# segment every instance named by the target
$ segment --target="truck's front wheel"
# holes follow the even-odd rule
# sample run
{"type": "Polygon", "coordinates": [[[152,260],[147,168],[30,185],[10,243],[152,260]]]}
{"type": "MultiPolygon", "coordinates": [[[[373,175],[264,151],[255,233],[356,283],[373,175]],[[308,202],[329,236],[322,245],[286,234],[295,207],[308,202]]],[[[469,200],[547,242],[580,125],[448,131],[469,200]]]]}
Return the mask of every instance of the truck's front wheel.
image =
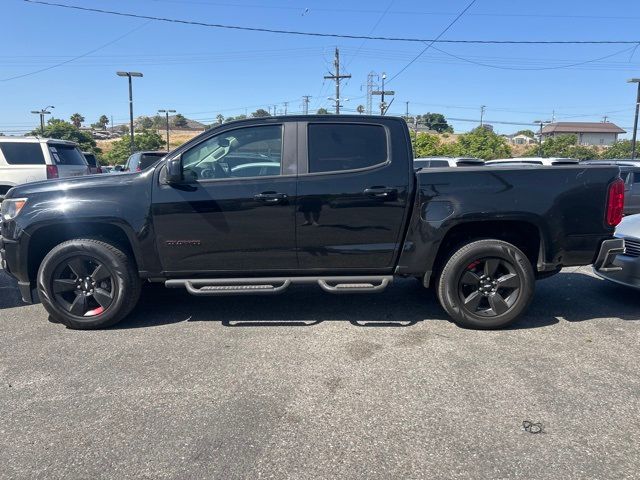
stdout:
{"type": "Polygon", "coordinates": [[[524,253],[512,244],[503,241],[488,239],[473,242],[465,245],[455,252],[447,262],[439,279],[438,288],[438,296],[442,306],[458,325],[465,327],[479,329],[494,329],[504,327],[516,320],[525,310],[533,298],[535,283],[534,273],[530,262],[524,253]]]}
{"type": "Polygon", "coordinates": [[[41,302],[53,319],[75,329],[94,329],[108,327],[123,319],[133,308],[137,302],[140,292],[140,280],[132,263],[121,249],[109,243],[94,239],[74,239],[60,244],[51,250],[43,260],[38,273],[38,291],[41,302]]]}

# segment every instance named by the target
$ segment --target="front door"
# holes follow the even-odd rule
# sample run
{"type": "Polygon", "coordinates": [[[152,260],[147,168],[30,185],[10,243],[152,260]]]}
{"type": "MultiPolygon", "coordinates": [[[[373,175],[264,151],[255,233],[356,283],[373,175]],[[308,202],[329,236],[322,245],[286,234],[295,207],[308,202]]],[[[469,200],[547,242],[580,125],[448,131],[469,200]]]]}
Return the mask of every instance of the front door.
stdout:
{"type": "Polygon", "coordinates": [[[187,274],[200,273],[247,275],[292,270],[297,267],[294,229],[294,218],[296,195],[295,156],[295,137],[296,125],[288,123],[263,125],[249,125],[221,130],[181,153],[185,179],[184,184],[175,185],[157,184],[153,194],[153,219],[158,249],[166,272],[187,274]],[[293,142],[285,142],[287,138],[293,136],[293,142]]]}

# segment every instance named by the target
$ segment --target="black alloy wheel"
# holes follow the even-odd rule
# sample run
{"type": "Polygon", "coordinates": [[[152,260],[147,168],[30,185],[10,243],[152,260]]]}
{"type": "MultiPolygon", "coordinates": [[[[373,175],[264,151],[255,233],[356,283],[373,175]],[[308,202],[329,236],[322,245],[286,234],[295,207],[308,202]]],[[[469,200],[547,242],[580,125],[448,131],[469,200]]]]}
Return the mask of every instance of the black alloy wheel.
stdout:
{"type": "Polygon", "coordinates": [[[461,246],[451,254],[437,278],[437,292],[441,305],[457,324],[466,328],[485,329],[503,328],[517,319],[526,309],[533,298],[535,287],[534,269],[530,259],[515,245],[501,240],[493,239],[474,240],[461,246]]]}
{"type": "Polygon", "coordinates": [[[78,317],[91,317],[105,313],[111,305],[116,294],[117,284],[110,269],[97,259],[82,254],[65,260],[58,265],[52,277],[52,289],[55,301],[61,308],[78,317]]]}
{"type": "Polygon", "coordinates": [[[134,308],[139,298],[141,283],[134,257],[127,248],[102,239],[88,238],[79,238],[66,241],[54,247],[44,258],[38,271],[37,284],[39,298],[53,321],[61,323],[73,329],[95,329],[108,327],[124,319],[134,308]]]}
{"type": "Polygon", "coordinates": [[[460,277],[458,285],[458,292],[464,308],[471,313],[484,317],[495,317],[506,313],[516,302],[520,293],[521,282],[515,268],[509,261],[498,258],[481,258],[470,263],[460,277]]]}

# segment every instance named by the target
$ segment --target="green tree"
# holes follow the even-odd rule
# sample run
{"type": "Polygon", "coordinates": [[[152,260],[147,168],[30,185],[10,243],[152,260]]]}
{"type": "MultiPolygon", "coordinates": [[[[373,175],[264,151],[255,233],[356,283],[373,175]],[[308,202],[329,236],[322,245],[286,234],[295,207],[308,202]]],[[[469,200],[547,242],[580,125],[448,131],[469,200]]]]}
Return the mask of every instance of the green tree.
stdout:
{"type": "Polygon", "coordinates": [[[431,130],[441,133],[446,132],[453,133],[453,129],[448,123],[443,115],[439,113],[429,113],[418,116],[418,122],[426,127],[431,130]]]}
{"type": "Polygon", "coordinates": [[[136,123],[135,123],[137,127],[144,129],[149,129],[153,127],[154,126],[154,122],[153,121],[150,117],[146,116],[142,116],[137,119],[136,123]]]}
{"type": "Polygon", "coordinates": [[[82,151],[92,151],[99,154],[101,152],[91,134],[80,130],[71,123],[60,119],[51,118],[47,123],[43,132],[38,129],[31,132],[32,135],[36,135],[44,137],[72,141],[78,143],[82,151]]]}
{"type": "Polygon", "coordinates": [[[517,135],[524,135],[530,138],[535,138],[535,134],[532,130],[528,129],[522,129],[524,130],[520,130],[514,134],[517,135]]]}
{"type": "Polygon", "coordinates": [[[176,127],[186,127],[188,124],[187,120],[182,114],[178,113],[173,118],[173,125],[176,127]]]}
{"type": "Polygon", "coordinates": [[[109,123],[109,118],[105,115],[101,115],[97,121],[96,123],[91,124],[91,128],[102,130],[106,129],[109,123]]]}
{"type": "MultiPolygon", "coordinates": [[[[158,150],[164,147],[166,143],[163,139],[161,135],[154,130],[143,130],[134,134],[134,151],[158,150]]],[[[118,140],[112,143],[112,148],[105,156],[110,164],[124,163],[130,155],[130,135],[124,135],[118,140]]]]}
{"type": "Polygon", "coordinates": [[[248,117],[244,114],[240,114],[240,115],[233,117],[233,116],[225,118],[224,121],[225,123],[233,121],[242,120],[247,118],[248,117]]]}
{"type": "Polygon", "coordinates": [[[417,133],[411,132],[412,141],[414,149],[414,154],[416,158],[442,155],[442,145],[438,136],[434,134],[424,133],[417,133]]]}
{"type": "Polygon", "coordinates": [[[593,147],[578,145],[576,135],[568,134],[548,138],[542,143],[541,148],[538,146],[532,146],[526,151],[525,156],[539,156],[540,154],[544,157],[561,157],[576,158],[581,160],[590,159],[594,159],[599,157],[599,153],[597,149],[593,147]]]}
{"type": "Polygon", "coordinates": [[[256,118],[269,117],[270,115],[270,113],[263,109],[257,109],[255,112],[251,113],[251,117],[256,118]]]}
{"type": "Polygon", "coordinates": [[[162,115],[157,114],[152,117],[152,126],[149,128],[158,128],[156,129],[165,128],[166,126],[166,117],[162,115]]]}
{"type": "Polygon", "coordinates": [[[507,143],[505,138],[498,135],[492,131],[482,127],[478,127],[470,132],[460,135],[455,144],[451,144],[446,149],[451,149],[452,153],[447,152],[447,154],[453,154],[457,156],[470,156],[484,159],[486,160],[509,157],[511,156],[511,148],[507,143]]]}
{"type": "Polygon", "coordinates": [[[80,128],[82,124],[85,120],[85,117],[78,113],[74,113],[70,118],[71,123],[77,128],[80,128]]]}
{"type": "Polygon", "coordinates": [[[629,140],[622,140],[615,143],[606,149],[602,155],[602,158],[608,159],[623,158],[631,158],[632,150],[632,142],[629,140]]]}
{"type": "Polygon", "coordinates": [[[327,115],[329,114],[328,110],[322,107],[317,110],[316,114],[321,115],[327,115]]]}
{"type": "Polygon", "coordinates": [[[216,121],[219,125],[223,123],[224,121],[224,116],[222,114],[218,114],[216,117],[216,121]]]}

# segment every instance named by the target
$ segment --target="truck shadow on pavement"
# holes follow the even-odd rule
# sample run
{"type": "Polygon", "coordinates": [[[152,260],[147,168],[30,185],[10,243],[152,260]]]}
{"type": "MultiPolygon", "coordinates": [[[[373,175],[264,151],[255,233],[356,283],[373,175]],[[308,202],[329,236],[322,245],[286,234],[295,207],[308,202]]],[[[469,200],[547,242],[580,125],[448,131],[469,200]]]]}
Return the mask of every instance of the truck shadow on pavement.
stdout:
{"type": "Polygon", "coordinates": [[[6,273],[2,270],[0,270],[0,310],[4,309],[13,308],[24,306],[28,305],[22,301],[16,282],[6,273]]]}
{"type": "MultiPolygon", "coordinates": [[[[329,295],[311,286],[293,286],[285,293],[275,296],[227,297],[198,298],[189,296],[184,290],[155,287],[145,288],[139,305],[127,319],[113,328],[125,329],[158,326],[186,321],[217,321],[228,327],[270,327],[291,326],[310,327],[326,321],[343,321],[361,327],[409,327],[423,321],[450,320],[439,304],[433,291],[424,289],[414,280],[401,280],[393,283],[383,294],[329,295]]],[[[558,323],[561,318],[571,323],[600,318],[619,318],[623,320],[640,320],[640,296],[636,290],[610,283],[582,271],[562,273],[549,279],[538,282],[536,295],[528,312],[510,329],[528,329],[545,327],[558,323]]]]}

